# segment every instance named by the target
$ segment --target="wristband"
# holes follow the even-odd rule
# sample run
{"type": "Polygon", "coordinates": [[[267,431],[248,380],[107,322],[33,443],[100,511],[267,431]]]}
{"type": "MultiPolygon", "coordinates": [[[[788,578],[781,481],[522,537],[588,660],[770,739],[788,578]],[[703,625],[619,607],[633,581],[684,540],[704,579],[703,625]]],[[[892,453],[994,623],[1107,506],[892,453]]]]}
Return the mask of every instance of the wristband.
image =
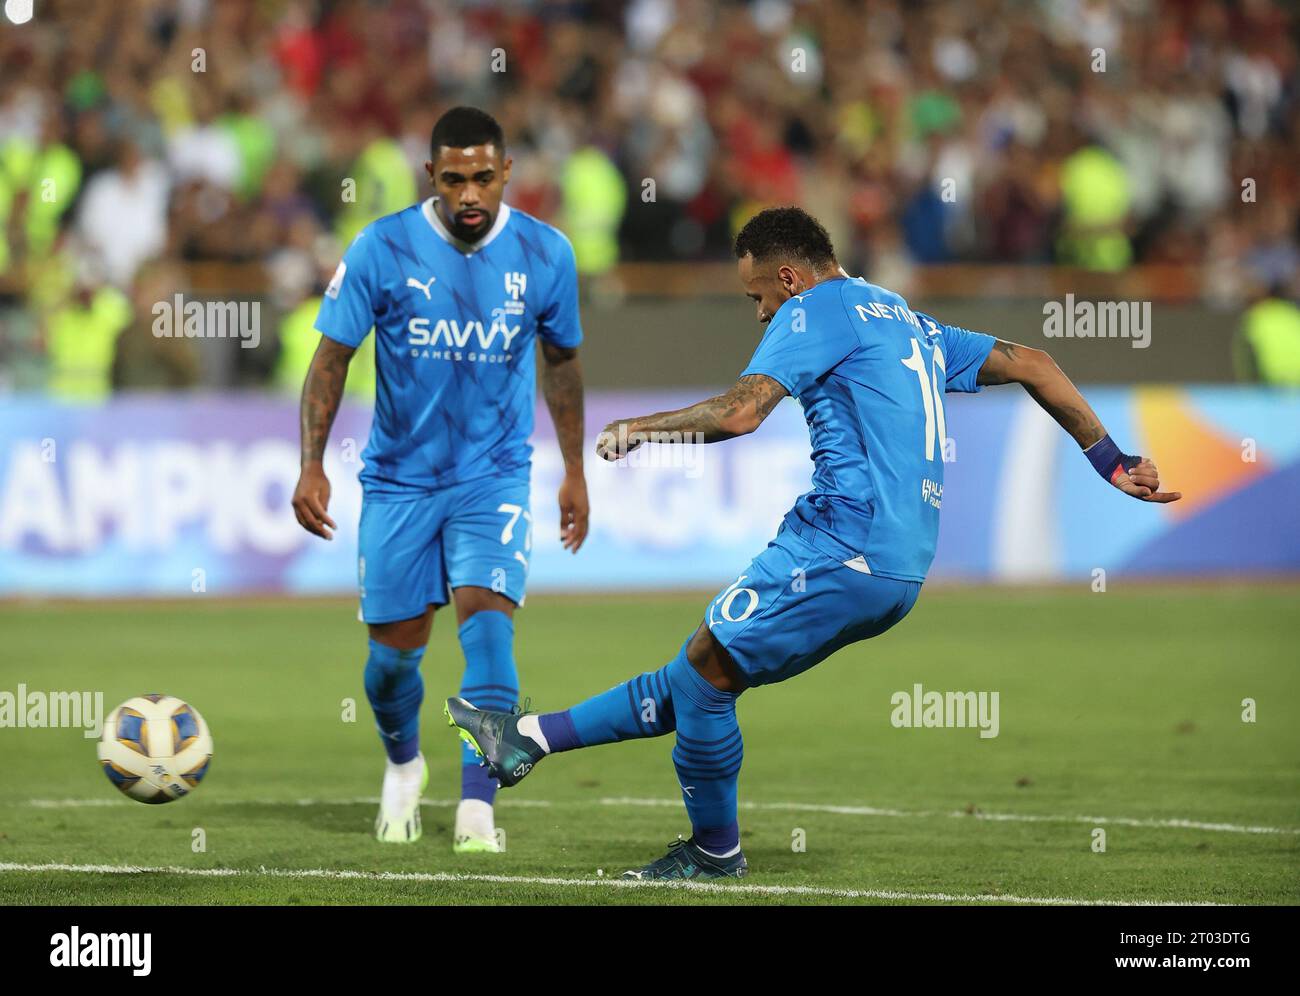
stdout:
{"type": "Polygon", "coordinates": [[[1122,452],[1108,434],[1084,450],[1084,454],[1102,478],[1113,484],[1118,473],[1130,471],[1141,461],[1141,457],[1129,455],[1122,452]]]}

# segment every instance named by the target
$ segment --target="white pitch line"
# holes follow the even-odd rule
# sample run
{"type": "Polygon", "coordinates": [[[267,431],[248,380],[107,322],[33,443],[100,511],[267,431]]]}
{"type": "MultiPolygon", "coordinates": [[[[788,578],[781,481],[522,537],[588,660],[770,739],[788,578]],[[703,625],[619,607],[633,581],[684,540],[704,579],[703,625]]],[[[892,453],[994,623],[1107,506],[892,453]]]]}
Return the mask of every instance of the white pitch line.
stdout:
{"type": "MultiPolygon", "coordinates": [[[[845,815],[916,818],[940,817],[1005,822],[1063,822],[1093,824],[1108,824],[1137,827],[1187,829],[1254,834],[1300,834],[1300,828],[1255,826],[1205,822],[1171,818],[1167,819],[1068,815],[1053,815],[921,810],[911,811],[858,806],[788,802],[758,802],[747,801],[738,803],[741,810],[812,812],[845,815]]],[[[681,800],[608,797],[599,800],[599,804],[615,806],[671,807],[682,806],[681,800]]]]}
{"type": "MultiPolygon", "coordinates": [[[[301,798],[295,799],[255,799],[218,797],[204,800],[208,805],[239,806],[292,806],[307,807],[337,805],[379,805],[380,797],[352,797],[336,799],[301,798]]],[[[31,799],[23,801],[24,805],[41,809],[115,807],[129,804],[130,800],[124,797],[109,797],[102,798],[31,799]]],[[[513,808],[548,808],[554,804],[548,800],[508,799],[497,802],[513,808]]],[[[420,805],[435,808],[455,808],[460,800],[440,799],[423,799],[420,805]]]]}
{"type": "MultiPolygon", "coordinates": [[[[740,809],[750,811],[823,813],[838,815],[895,818],[928,818],[937,817],[998,822],[1049,823],[1072,823],[1092,825],[1111,825],[1158,829],[1179,829],[1264,835],[1300,835],[1300,828],[1241,825],[1228,823],[1195,821],[1183,818],[1145,818],[1074,815],[1031,814],[925,810],[903,810],[865,806],[792,802],[760,802],[746,801],[739,804],[740,809]]],[[[211,805],[287,806],[378,805],[379,797],[354,797],[338,799],[247,799],[220,797],[204,801],[211,805]]],[[[22,804],[41,809],[84,808],[126,805],[130,800],[111,797],[76,799],[28,799],[22,804]]],[[[593,801],[598,805],[659,808],[677,808],[682,806],[681,799],[622,797],[603,797],[593,801]]],[[[550,808],[556,806],[585,806],[593,803],[586,800],[540,800],[503,798],[496,803],[507,808],[550,808]]],[[[425,799],[421,806],[436,808],[453,808],[459,800],[425,799]]]]}
{"type": "Polygon", "coordinates": [[[1251,834],[1300,834],[1300,828],[1270,827],[1202,822],[1176,818],[1160,819],[1146,819],[1122,817],[1076,816],[1069,817],[1025,814],[969,813],[958,811],[947,814],[952,817],[992,821],[1059,822],[1065,821],[1089,824],[1108,824],[1133,827],[1186,829],[1251,834]]]}
{"type": "Polygon", "coordinates": [[[179,866],[148,866],[48,863],[40,864],[0,863],[0,872],[51,872],[130,875],[159,874],[220,878],[247,876],[295,879],[355,880],[380,882],[471,883],[619,888],[649,888],[725,895],[800,896],[827,898],[895,900],[975,904],[980,903],[1056,906],[1159,906],[1180,905],[1213,906],[1221,904],[1106,900],[1085,900],[1057,897],[1032,897],[1009,895],[931,893],[868,889],[843,889],[809,886],[784,886],[683,881],[647,881],[606,878],[593,879],[430,872],[370,872],[342,869],[278,869],[190,868],[179,866]]]}

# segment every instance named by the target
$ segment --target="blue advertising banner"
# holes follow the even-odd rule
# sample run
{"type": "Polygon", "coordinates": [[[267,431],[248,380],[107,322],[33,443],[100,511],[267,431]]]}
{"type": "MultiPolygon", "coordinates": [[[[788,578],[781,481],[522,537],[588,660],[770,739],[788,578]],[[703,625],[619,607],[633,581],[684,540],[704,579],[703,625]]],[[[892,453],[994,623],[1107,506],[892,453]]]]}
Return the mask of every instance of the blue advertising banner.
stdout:
{"type": "MultiPolygon", "coordinates": [[[[346,402],[336,422],[326,463],[334,491],[330,510],[340,529],[333,543],[314,538],[298,527],[288,503],[298,474],[297,405],[262,395],[122,397],[98,406],[61,405],[39,397],[0,399],[0,596],[47,595],[84,596],[355,592],[356,528],[361,498],[358,478],[370,411],[346,402]]],[[[1121,445],[1156,458],[1167,488],[1184,491],[1184,501],[1167,506],[1139,504],[1103,484],[1069,438],[1021,392],[1008,388],[973,397],[948,395],[942,528],[932,578],[1018,582],[1086,577],[1099,568],[1115,574],[1199,576],[1298,572],[1300,562],[1300,396],[1258,389],[1137,388],[1089,391],[1098,413],[1121,445]]],[[[563,468],[544,406],[538,406],[532,493],[534,528],[529,590],[721,588],[765,546],[795,497],[807,489],[811,471],[807,433],[797,403],[786,399],[755,435],[712,446],[644,446],[616,465],[587,454],[587,474],[592,506],[591,535],[577,556],[560,549],[556,496],[563,468]]],[[[599,428],[613,419],[689,405],[705,393],[591,393],[587,421],[590,447],[599,428]]]]}

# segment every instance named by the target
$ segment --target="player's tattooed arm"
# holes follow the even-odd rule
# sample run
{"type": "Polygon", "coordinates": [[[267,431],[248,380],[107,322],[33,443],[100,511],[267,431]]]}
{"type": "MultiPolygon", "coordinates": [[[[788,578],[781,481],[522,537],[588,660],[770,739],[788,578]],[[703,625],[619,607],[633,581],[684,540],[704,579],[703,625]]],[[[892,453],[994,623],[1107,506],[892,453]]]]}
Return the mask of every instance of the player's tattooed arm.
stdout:
{"type": "Polygon", "coordinates": [[[342,398],[349,363],[356,350],[323,335],[307,372],[300,407],[301,461],[300,477],[292,501],[296,517],[303,528],[326,539],[333,538],[329,530],[337,528],[327,512],[330,495],[330,486],[323,467],[325,446],[342,398]]]}
{"type": "Polygon", "coordinates": [[[543,365],[541,377],[543,394],[554,425],[565,468],[565,477],[559,493],[562,546],[574,553],[581,546],[588,529],[589,504],[583,468],[584,404],[582,370],[577,348],[558,346],[542,340],[543,365]]]}
{"type": "Polygon", "coordinates": [[[543,394],[554,425],[566,472],[581,474],[583,467],[582,439],[584,428],[584,406],[582,368],[577,349],[558,346],[542,340],[543,365],[541,378],[543,394]]]}
{"type": "Polygon", "coordinates": [[[349,363],[356,350],[323,335],[311,361],[304,385],[300,408],[301,460],[303,465],[322,462],[329,433],[342,398],[349,363]]]}
{"type": "Polygon", "coordinates": [[[1085,449],[1101,439],[1107,432],[1091,407],[1047,352],[998,339],[978,374],[979,385],[1021,384],[1041,407],[1046,411],[1085,449]]]}
{"type": "Polygon", "coordinates": [[[607,460],[616,460],[645,442],[715,442],[754,432],[788,392],[777,381],[765,375],[755,374],[742,377],[725,393],[705,400],[684,409],[613,422],[602,431],[597,444],[597,453],[607,460]]]}
{"type": "Polygon", "coordinates": [[[1164,503],[1179,500],[1180,492],[1159,492],[1159,474],[1154,462],[1147,458],[1125,456],[1118,451],[1093,409],[1048,353],[1030,347],[998,340],[978,373],[979,385],[1020,383],[1035,401],[1078,443],[1085,453],[1094,464],[1105,463],[1106,471],[1102,475],[1114,486],[1130,496],[1149,502],[1164,503]],[[1105,460],[1099,455],[1108,446],[1120,458],[1115,461],[1105,460]]]}

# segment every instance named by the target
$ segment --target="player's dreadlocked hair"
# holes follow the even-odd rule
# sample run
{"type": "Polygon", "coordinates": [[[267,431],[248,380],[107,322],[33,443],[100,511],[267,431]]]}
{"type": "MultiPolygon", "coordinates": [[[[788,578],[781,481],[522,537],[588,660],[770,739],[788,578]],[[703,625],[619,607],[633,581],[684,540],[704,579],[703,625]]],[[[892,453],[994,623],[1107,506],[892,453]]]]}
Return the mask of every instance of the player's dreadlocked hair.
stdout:
{"type": "Polygon", "coordinates": [[[756,262],[765,262],[774,258],[798,260],[807,264],[817,272],[836,264],[832,242],[825,228],[814,218],[798,207],[777,207],[761,211],[746,223],[736,237],[734,249],[738,259],[750,254],[756,262]]]}
{"type": "Polygon", "coordinates": [[[431,154],[436,160],[439,149],[443,147],[457,148],[493,144],[500,151],[504,151],[504,135],[499,123],[489,114],[477,108],[466,106],[457,106],[444,113],[435,124],[431,137],[431,154]]]}

